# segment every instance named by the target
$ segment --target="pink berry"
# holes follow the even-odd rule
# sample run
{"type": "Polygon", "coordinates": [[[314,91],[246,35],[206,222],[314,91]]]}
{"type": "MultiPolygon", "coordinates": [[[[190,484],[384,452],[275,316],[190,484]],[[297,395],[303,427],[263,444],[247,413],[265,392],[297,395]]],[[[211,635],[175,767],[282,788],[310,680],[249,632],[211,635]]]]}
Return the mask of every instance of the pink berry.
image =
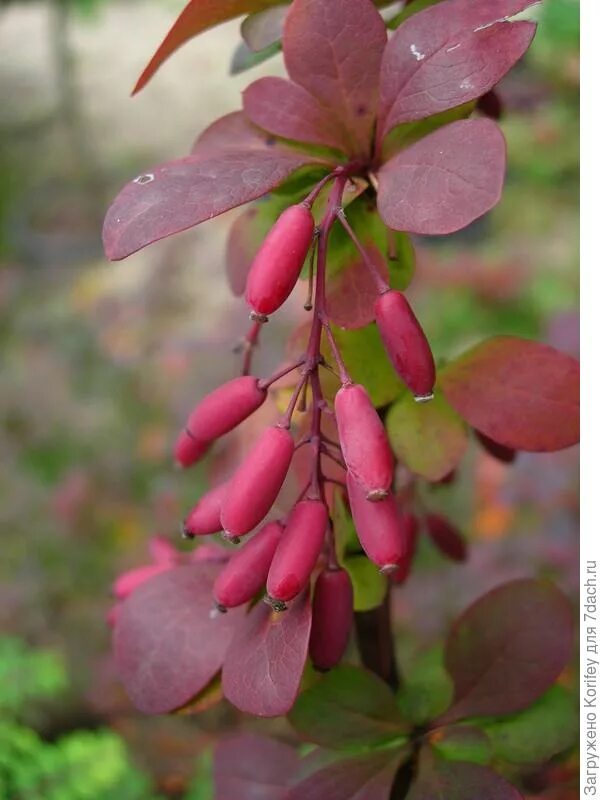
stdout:
{"type": "Polygon", "coordinates": [[[242,376],[229,381],[205,396],[195,408],[187,420],[186,429],[193,438],[201,442],[212,442],[235,428],[262,405],[266,398],[267,394],[266,390],[259,387],[258,378],[251,376],[242,376]]]}
{"type": "Polygon", "coordinates": [[[276,426],[266,428],[229,482],[227,494],[223,502],[221,513],[221,524],[226,533],[231,536],[240,536],[249,532],[264,519],[274,503],[286,477],[294,451],[294,440],[289,430],[276,426]]]}
{"type": "Polygon", "coordinates": [[[467,546],[461,534],[451,522],[442,515],[434,514],[428,514],[425,520],[427,531],[432,541],[436,546],[440,552],[452,560],[460,562],[465,561],[467,557],[467,546]]]}
{"type": "Polygon", "coordinates": [[[401,512],[401,517],[404,528],[404,534],[406,542],[406,552],[398,567],[390,577],[395,584],[402,584],[408,577],[410,573],[415,554],[419,527],[418,521],[415,515],[409,512],[401,512]]]}
{"type": "Polygon", "coordinates": [[[298,279],[313,239],[315,225],[311,210],[303,205],[293,205],[282,213],[266,237],[253,261],[248,276],[246,287],[246,300],[257,318],[264,319],[279,308],[291,293],[298,279]]]}
{"type": "Polygon", "coordinates": [[[309,647],[309,651],[314,667],[319,670],[328,670],[336,666],[341,660],[346,649],[352,628],[353,618],[353,589],[348,573],[342,569],[326,569],[319,574],[316,581],[312,604],[313,610],[313,617],[309,647]]]}
{"type": "Polygon", "coordinates": [[[166,564],[175,565],[178,563],[180,556],[179,552],[168,538],[160,535],[156,535],[150,538],[149,547],[150,555],[154,563],[159,564],[166,564]]]}
{"type": "Polygon", "coordinates": [[[176,463],[181,467],[186,468],[191,466],[202,458],[209,448],[210,443],[200,442],[193,438],[184,430],[179,434],[174,447],[174,458],[176,463]]]}
{"type": "Polygon", "coordinates": [[[349,384],[342,387],[337,393],[335,399],[335,412],[341,448],[348,469],[371,499],[377,500],[388,494],[393,479],[394,469],[394,459],[383,424],[364,387],[358,384],[349,384]]]}
{"type": "Polygon", "coordinates": [[[406,298],[401,292],[390,290],[379,297],[375,304],[375,317],[378,328],[389,357],[395,369],[419,402],[433,398],[436,375],[434,359],[427,339],[406,298]]]}
{"type": "Polygon", "coordinates": [[[182,526],[184,535],[189,538],[196,536],[201,536],[213,534],[223,530],[220,519],[222,504],[228,490],[228,484],[224,483],[208,491],[198,502],[187,516],[182,526]]]}
{"type": "Polygon", "coordinates": [[[390,495],[375,503],[368,500],[355,478],[349,473],[347,477],[347,487],[351,511],[359,540],[368,558],[384,572],[391,573],[402,563],[407,551],[406,530],[394,495],[390,495]]]}
{"type": "Polygon", "coordinates": [[[267,578],[267,591],[274,607],[285,608],[285,603],[296,597],[308,583],[323,546],[328,523],[328,511],[324,503],[317,500],[303,500],[295,505],[289,517],[281,540],[275,553],[267,578]]]}
{"type": "Polygon", "coordinates": [[[214,597],[218,607],[224,610],[244,604],[253,598],[265,583],[274,554],[282,535],[283,527],[278,521],[267,524],[245,544],[233,553],[232,557],[216,579],[214,586],[214,597]]]}
{"type": "Polygon", "coordinates": [[[162,573],[171,569],[173,565],[167,564],[154,564],[138,567],[130,570],[120,575],[113,584],[112,591],[115,597],[120,600],[124,600],[136,589],[144,583],[162,573]]]}

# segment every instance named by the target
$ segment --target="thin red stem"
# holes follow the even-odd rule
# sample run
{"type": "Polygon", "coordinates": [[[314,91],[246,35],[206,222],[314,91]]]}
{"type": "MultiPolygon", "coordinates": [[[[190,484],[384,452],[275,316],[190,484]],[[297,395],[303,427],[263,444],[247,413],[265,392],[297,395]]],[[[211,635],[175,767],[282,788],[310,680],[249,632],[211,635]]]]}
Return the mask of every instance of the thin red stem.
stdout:
{"type": "Polygon", "coordinates": [[[258,345],[260,333],[262,326],[260,322],[253,322],[242,343],[244,354],[242,365],[242,375],[246,375],[250,374],[253,354],[256,347],[258,345]]]}
{"type": "Polygon", "coordinates": [[[390,287],[382,277],[378,270],[370,258],[367,252],[349,224],[343,209],[340,209],[338,213],[338,219],[348,234],[355,246],[376,283],[379,293],[383,294],[388,291],[390,287]]]}

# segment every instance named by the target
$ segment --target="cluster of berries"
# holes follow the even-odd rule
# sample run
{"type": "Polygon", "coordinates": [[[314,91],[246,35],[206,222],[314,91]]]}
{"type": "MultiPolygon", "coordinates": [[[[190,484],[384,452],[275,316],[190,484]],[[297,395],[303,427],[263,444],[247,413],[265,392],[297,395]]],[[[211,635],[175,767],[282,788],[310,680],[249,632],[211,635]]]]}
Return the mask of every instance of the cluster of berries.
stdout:
{"type": "MultiPolygon", "coordinates": [[[[336,172],[325,180],[334,180],[323,222],[316,228],[311,204],[326,181],[322,181],[305,201],[282,212],[255,257],[247,278],[246,297],[254,327],[262,325],[289,297],[310,254],[316,255],[316,277],[313,306],[312,297],[313,277],[311,268],[308,308],[314,310],[310,337],[305,354],[299,361],[265,380],[244,373],[205,396],[192,412],[176,443],[175,458],[185,468],[198,461],[218,438],[233,430],[265,402],[270,385],[296,369],[300,376],[287,410],[278,422],[265,429],[230,479],[204,495],[185,519],[182,533],[189,538],[219,533],[235,544],[265,521],[281,489],[297,448],[309,443],[313,453],[312,477],[285,519],[267,522],[229,558],[214,585],[215,608],[222,612],[250,601],[266,586],[266,600],[278,612],[309,586],[313,573],[320,568],[314,587],[311,657],[318,668],[331,668],[342,656],[352,625],[352,586],[348,575],[338,562],[324,486],[328,480],[320,463],[324,454],[345,469],[344,488],[362,549],[383,573],[402,579],[408,570],[416,537],[414,516],[401,511],[392,491],[396,463],[382,422],[364,387],[351,381],[339,352],[325,311],[325,271],[328,235],[336,219],[343,224],[364,257],[366,269],[374,269],[349,227],[341,203],[346,177],[336,172]],[[323,334],[327,335],[341,384],[333,402],[338,440],[323,435],[320,415],[331,412],[321,390],[319,368],[327,365],[320,349],[323,334]],[[294,411],[310,387],[312,420],[310,435],[296,442],[291,431],[294,411]]],[[[420,403],[433,397],[435,365],[427,339],[403,293],[390,289],[377,273],[379,292],[373,314],[392,365],[420,403]]]]}

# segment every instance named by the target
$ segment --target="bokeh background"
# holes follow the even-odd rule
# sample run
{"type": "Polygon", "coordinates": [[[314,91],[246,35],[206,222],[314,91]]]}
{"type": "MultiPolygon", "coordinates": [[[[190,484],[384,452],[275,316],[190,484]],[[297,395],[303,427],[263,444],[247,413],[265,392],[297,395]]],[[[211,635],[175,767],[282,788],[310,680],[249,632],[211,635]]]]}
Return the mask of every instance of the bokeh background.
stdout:
{"type": "MultiPolygon", "coordinates": [[[[258,76],[283,72],[280,56],[235,77],[229,75],[233,52],[239,44],[239,23],[226,24],[179,50],[138,97],[128,97],[135,79],[181,8],[170,0],[55,0],[28,2],[1,1],[0,8],[0,544],[0,799],[84,800],[211,797],[204,753],[218,732],[241,723],[238,715],[221,704],[203,716],[144,718],[133,710],[116,681],[110,659],[110,635],[105,623],[111,580],[124,569],[147,561],[147,538],[159,532],[179,543],[178,522],[206,483],[202,468],[183,474],[173,468],[169,448],[184,415],[201,394],[236,372],[238,359],[231,350],[248,325],[243,303],[230,295],[224,272],[224,241],[236,211],[114,265],[104,261],[98,235],[105,206],[123,182],[158,161],[185,154],[198,133],[216,117],[239,107],[241,88],[258,76]]],[[[543,0],[538,34],[528,56],[499,87],[507,111],[502,123],[510,148],[505,198],[494,212],[454,238],[418,242],[418,271],[410,292],[439,358],[449,358],[488,334],[508,333],[540,339],[576,356],[578,349],[578,0],[543,0]]],[[[450,565],[422,540],[413,577],[393,595],[399,658],[408,660],[423,644],[437,639],[465,604],[502,580],[533,574],[551,576],[575,599],[577,590],[577,450],[547,455],[520,455],[512,468],[496,462],[473,444],[455,483],[423,490],[430,504],[455,519],[471,543],[468,565],[450,565]]],[[[531,775],[531,796],[559,800],[577,797],[575,764],[571,758],[555,767],[551,790],[544,776],[531,775]]],[[[284,336],[299,315],[293,304],[273,323],[258,362],[266,369],[279,363],[284,336]]],[[[257,727],[287,736],[285,723],[257,727]]]]}

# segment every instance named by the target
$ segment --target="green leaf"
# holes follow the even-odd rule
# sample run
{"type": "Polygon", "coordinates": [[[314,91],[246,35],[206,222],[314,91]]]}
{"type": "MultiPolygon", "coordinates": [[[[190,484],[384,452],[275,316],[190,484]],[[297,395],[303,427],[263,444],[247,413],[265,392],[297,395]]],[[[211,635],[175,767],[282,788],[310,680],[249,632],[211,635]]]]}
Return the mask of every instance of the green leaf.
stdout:
{"type": "Polygon", "coordinates": [[[532,706],[519,713],[487,724],[484,729],[491,740],[494,756],[504,761],[516,764],[531,764],[543,762],[568,749],[577,741],[578,731],[578,711],[573,698],[566,689],[558,685],[553,687],[532,706]]]}
{"type": "Polygon", "coordinates": [[[413,15],[431,6],[440,1],[441,0],[415,0],[395,16],[388,22],[388,27],[392,29],[396,29],[407,19],[413,15]]]}
{"type": "Polygon", "coordinates": [[[475,100],[430,116],[422,120],[401,124],[392,129],[385,137],[383,148],[383,160],[388,160],[400,150],[444,126],[456,121],[467,119],[473,112],[476,106],[475,100]]]}
{"type": "Polygon", "coordinates": [[[448,726],[436,732],[430,737],[430,743],[435,751],[449,761],[464,761],[481,764],[488,764],[491,759],[491,747],[489,739],[483,731],[478,728],[468,725],[448,726]]]}
{"type": "Polygon", "coordinates": [[[329,672],[320,682],[301,694],[289,716],[290,722],[303,737],[324,747],[339,750],[374,747],[402,737],[404,729],[392,692],[383,681],[368,671],[353,666],[343,666],[329,672]]]}
{"type": "Polygon", "coordinates": [[[354,610],[362,612],[371,610],[381,605],[387,592],[387,579],[366,556],[357,555],[349,557],[342,564],[348,572],[352,583],[354,598],[354,610]]]}
{"type": "Polygon", "coordinates": [[[281,51],[281,46],[279,42],[275,42],[260,51],[254,51],[249,48],[246,43],[242,41],[238,45],[233,54],[230,65],[230,75],[237,75],[246,71],[260,64],[274,56],[281,51]]]}
{"type": "Polygon", "coordinates": [[[443,665],[443,650],[441,646],[430,649],[418,656],[412,665],[406,671],[404,683],[398,694],[397,702],[402,716],[416,725],[420,725],[440,715],[448,706],[452,698],[453,687],[452,682],[443,665]]]}
{"type": "Polygon", "coordinates": [[[334,494],[334,501],[332,515],[332,521],[335,539],[337,557],[340,561],[344,561],[347,552],[361,553],[361,548],[349,509],[344,498],[344,490],[336,487],[334,494]]]}
{"type": "Polygon", "coordinates": [[[394,453],[411,471],[431,481],[438,481],[452,471],[460,461],[466,449],[468,441],[466,425],[446,401],[438,389],[434,398],[426,403],[416,403],[411,394],[405,393],[393,406],[387,416],[386,425],[394,453]]]}
{"type": "Polygon", "coordinates": [[[354,382],[362,384],[368,392],[375,407],[382,407],[391,402],[406,390],[391,364],[387,356],[376,326],[372,324],[358,330],[343,330],[337,327],[333,328],[335,337],[349,373],[354,382]]]}

